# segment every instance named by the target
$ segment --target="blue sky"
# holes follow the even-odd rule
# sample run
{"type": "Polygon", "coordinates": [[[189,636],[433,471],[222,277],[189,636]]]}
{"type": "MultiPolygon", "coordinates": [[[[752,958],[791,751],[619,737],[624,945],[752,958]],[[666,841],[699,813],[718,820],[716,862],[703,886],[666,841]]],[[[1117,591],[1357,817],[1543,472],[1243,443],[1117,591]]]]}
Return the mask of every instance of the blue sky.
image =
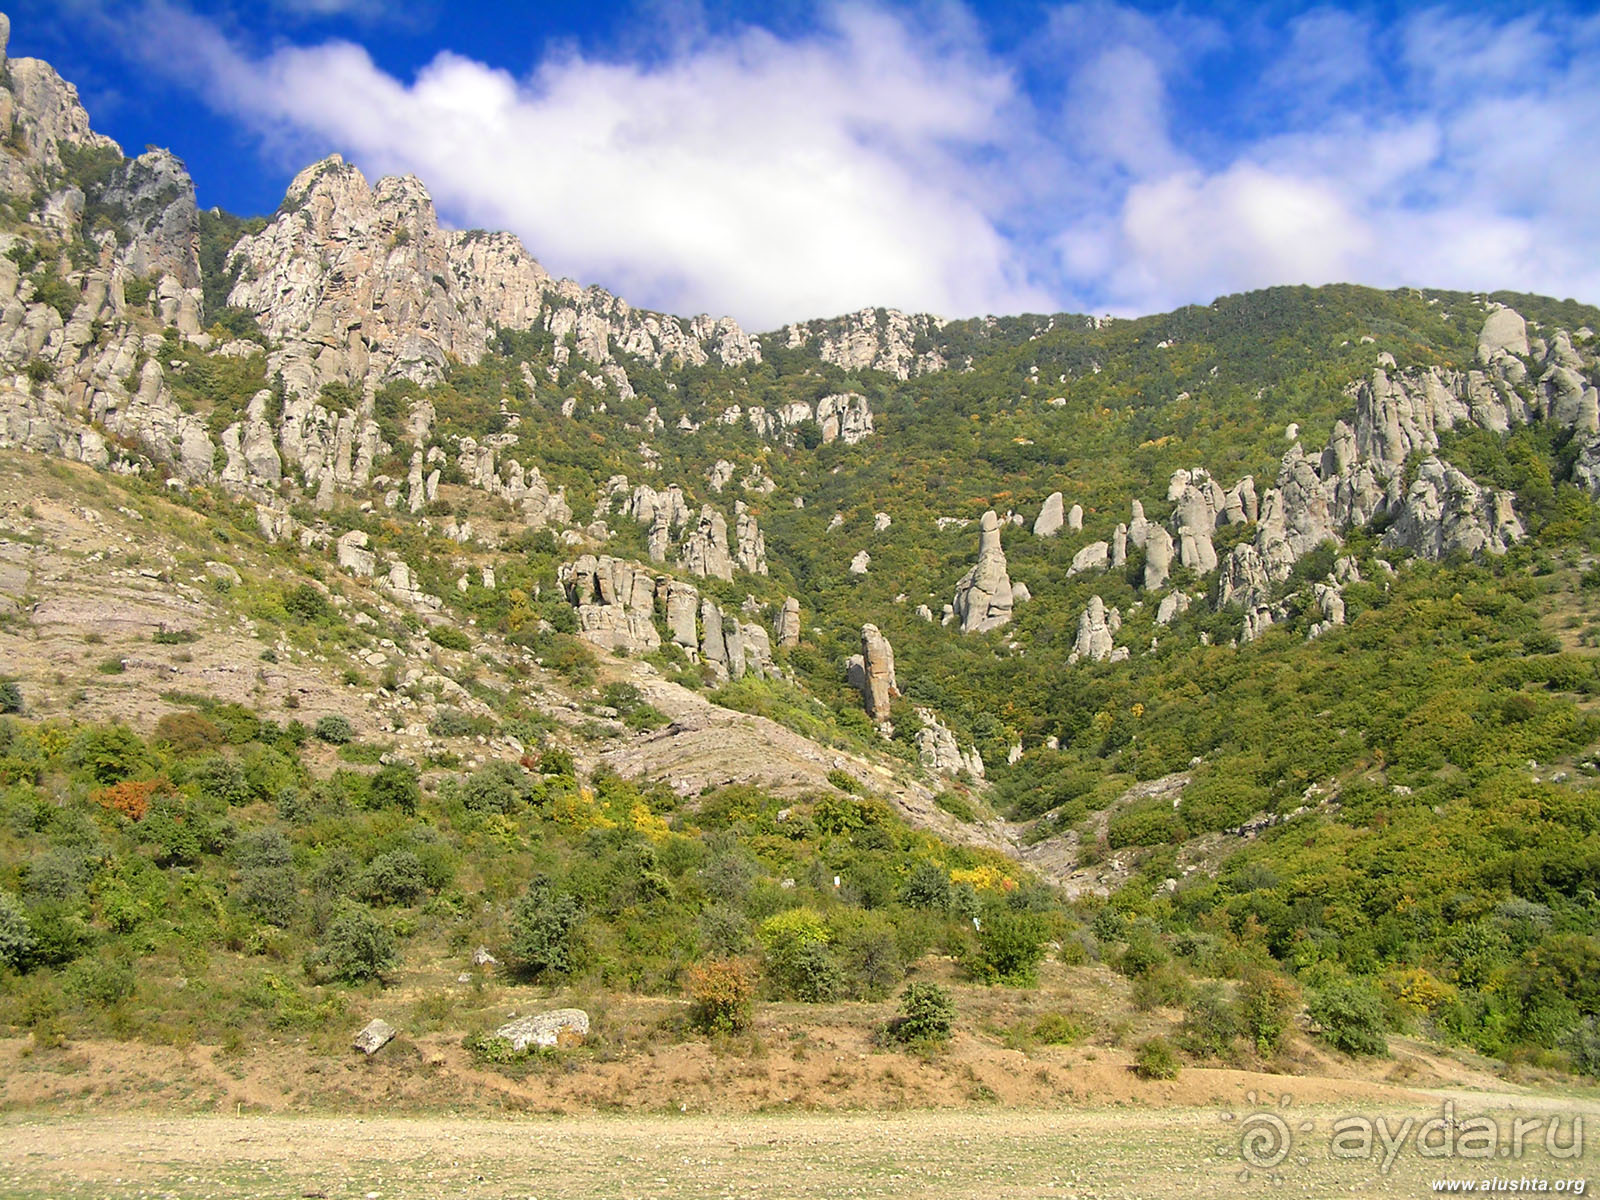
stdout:
{"type": "Polygon", "coordinates": [[[447,224],[515,230],[551,271],[608,287],[636,304],[679,312],[729,313],[754,329],[879,304],[952,316],[1029,311],[1154,312],[1268,284],[1329,282],[1525,290],[1600,302],[1600,20],[1592,6],[1021,3],[728,3],[663,0],[611,5],[388,5],[375,0],[261,0],[251,5],[145,0],[33,0],[10,6],[13,54],[45,57],[79,86],[95,125],[130,149],[167,145],[188,162],[202,201],[243,213],[270,212],[299,168],[337,150],[370,176],[412,171],[428,185],[447,224]]]}

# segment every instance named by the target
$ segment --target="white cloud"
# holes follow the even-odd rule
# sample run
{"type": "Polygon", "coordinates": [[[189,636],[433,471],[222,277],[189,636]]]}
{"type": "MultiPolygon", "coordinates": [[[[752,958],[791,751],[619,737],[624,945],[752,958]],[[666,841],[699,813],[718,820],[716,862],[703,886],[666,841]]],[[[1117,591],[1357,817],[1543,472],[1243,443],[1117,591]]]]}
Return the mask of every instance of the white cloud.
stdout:
{"type": "Polygon", "coordinates": [[[756,328],[881,303],[958,314],[1049,307],[1049,296],[1029,285],[1013,251],[982,208],[961,151],[1003,138],[1002,111],[1014,96],[1007,74],[952,47],[917,41],[901,21],[870,10],[841,9],[813,36],[792,42],[752,29],[709,42],[654,67],[573,56],[545,59],[527,79],[443,52],[408,83],[388,75],[351,43],[284,48],[254,60],[203,27],[190,40],[209,64],[212,97],[296,145],[341,150],[371,172],[415,172],[427,183],[445,215],[463,224],[513,229],[551,269],[612,287],[634,302],[679,311],[731,312],[756,328]]]}
{"type": "MultiPolygon", "coordinates": [[[[1423,285],[1474,290],[1509,288],[1600,300],[1600,122],[1600,79],[1589,68],[1600,25],[1549,14],[1504,21],[1430,10],[1386,31],[1347,14],[1319,9],[1290,24],[1284,54],[1264,71],[1262,89],[1285,98],[1283,117],[1256,138],[1234,142],[1220,160],[1142,175],[1095,213],[1060,230],[1051,243],[1069,289],[1095,306],[1119,312],[1145,312],[1275,283],[1357,282],[1377,286],[1423,285]],[[1317,46],[1350,66],[1316,65],[1317,46]],[[1386,80],[1374,87],[1368,65],[1383,59],[1386,80]]],[[[1254,116],[1265,103],[1263,91],[1248,87],[1236,101],[1254,116]]],[[[1183,147],[1181,133],[1167,129],[1174,146],[1183,147]]]]}
{"type": "MultiPolygon", "coordinates": [[[[255,125],[292,166],[337,148],[372,173],[411,171],[424,178],[449,220],[517,231],[550,269],[611,287],[635,303],[679,311],[729,312],[754,328],[879,304],[958,315],[1058,308],[1147,312],[1286,281],[1515,289],[1600,299],[1600,77],[1586,67],[1600,49],[1600,21],[1550,11],[1506,19],[1432,9],[1388,25],[1332,7],[1311,10],[1285,23],[1233,28],[1183,11],[1141,12],[1099,0],[1062,6],[1009,59],[988,48],[980,16],[947,0],[908,12],[843,3],[808,33],[782,37],[753,27],[716,32],[690,0],[680,34],[641,56],[605,58],[551,48],[522,75],[443,52],[409,81],[385,73],[362,48],[341,41],[249,54],[201,19],[168,7],[135,26],[152,31],[145,60],[187,79],[201,63],[206,97],[255,125]]],[[[362,0],[280,0],[314,7],[362,0]]]]}

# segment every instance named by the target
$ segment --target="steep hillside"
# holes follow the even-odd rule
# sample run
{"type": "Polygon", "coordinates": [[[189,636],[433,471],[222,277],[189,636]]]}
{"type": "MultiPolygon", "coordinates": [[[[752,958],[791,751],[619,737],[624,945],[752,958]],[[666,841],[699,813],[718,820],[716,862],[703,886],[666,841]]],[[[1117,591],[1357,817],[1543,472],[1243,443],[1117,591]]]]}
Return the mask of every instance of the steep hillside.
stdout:
{"type": "Polygon", "coordinates": [[[370,180],[335,155],[300,172],[275,214],[248,219],[200,209],[182,163],[162,150],[126,159],[47,64],[15,58],[0,77],[0,624],[4,927],[15,932],[5,1020],[26,1025],[63,1000],[112,1013],[220,936],[232,957],[205,977],[300,971],[274,1005],[312,1013],[336,985],[329,931],[381,927],[413,961],[513,943],[525,978],[670,992],[700,963],[748,953],[763,962],[768,995],[881,996],[937,946],[981,980],[1029,980],[1040,954],[1117,964],[1149,1007],[1204,1001],[1211,978],[1244,1005],[1263,977],[1296,980],[1324,1032],[1355,1010],[1375,1024],[1592,1071],[1599,1063],[1599,662],[1600,310],[1531,296],[1282,287],[1135,321],[1048,314],[958,321],[873,309],[754,336],[726,318],[666,316],[549,275],[512,235],[443,229],[421,180],[370,180]],[[102,989],[85,963],[93,947],[127,971],[102,989]]]}

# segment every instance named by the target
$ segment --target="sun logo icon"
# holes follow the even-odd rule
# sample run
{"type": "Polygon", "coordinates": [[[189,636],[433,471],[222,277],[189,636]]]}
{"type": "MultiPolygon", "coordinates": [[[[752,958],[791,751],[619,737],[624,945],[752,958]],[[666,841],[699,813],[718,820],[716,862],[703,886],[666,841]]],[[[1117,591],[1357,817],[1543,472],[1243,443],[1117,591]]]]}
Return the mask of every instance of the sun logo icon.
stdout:
{"type": "Polygon", "coordinates": [[[1278,1169],[1288,1162],[1303,1166],[1311,1161],[1305,1154],[1295,1154],[1296,1133],[1310,1133],[1316,1125],[1313,1120],[1302,1120],[1292,1127],[1288,1114],[1294,1097],[1286,1093],[1279,1098],[1274,1109],[1255,1091],[1246,1092],[1245,1100],[1256,1110],[1241,1115],[1232,1111],[1220,1113],[1222,1121],[1236,1124],[1238,1135],[1236,1143],[1219,1147],[1219,1154],[1225,1157],[1236,1152],[1244,1165],[1237,1177],[1240,1182],[1248,1181],[1260,1171],[1271,1184],[1284,1182],[1278,1169]]]}

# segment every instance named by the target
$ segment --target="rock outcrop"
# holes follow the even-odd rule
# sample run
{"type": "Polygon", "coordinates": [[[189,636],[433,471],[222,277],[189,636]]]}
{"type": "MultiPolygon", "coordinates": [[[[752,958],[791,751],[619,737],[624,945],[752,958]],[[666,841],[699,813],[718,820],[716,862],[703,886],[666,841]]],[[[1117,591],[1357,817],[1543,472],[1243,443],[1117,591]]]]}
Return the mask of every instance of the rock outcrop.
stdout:
{"type": "Polygon", "coordinates": [[[1143,585],[1146,590],[1155,591],[1165,587],[1169,579],[1174,551],[1173,539],[1164,527],[1157,525],[1149,525],[1146,531],[1144,544],[1145,558],[1143,585]]]}
{"type": "Polygon", "coordinates": [[[590,1026],[589,1017],[583,1009],[567,1008],[528,1016],[506,1023],[496,1029],[495,1036],[509,1042],[513,1051],[519,1054],[533,1049],[564,1047],[581,1045],[587,1038],[590,1026]]]}
{"type": "Polygon", "coordinates": [[[651,569],[608,556],[584,555],[560,569],[559,576],[569,602],[577,611],[580,638],[610,651],[637,654],[658,649],[662,642],[654,620],[658,580],[651,569]]]}
{"type": "Polygon", "coordinates": [[[1065,523],[1063,494],[1055,491],[1046,500],[1033,525],[1033,533],[1039,537],[1054,537],[1065,523]]]}
{"type": "Polygon", "coordinates": [[[1186,612],[1191,604],[1191,598],[1188,593],[1181,591],[1175,591],[1162,598],[1157,610],[1156,623],[1162,625],[1168,625],[1178,616],[1186,612]]]}
{"type": "Polygon", "coordinates": [[[1519,313],[1508,307],[1500,307],[1490,313],[1480,331],[1477,343],[1479,361],[1489,364],[1507,354],[1525,357],[1530,353],[1525,320],[1519,313]]]}
{"type": "Polygon", "coordinates": [[[683,543],[681,565],[692,574],[731,581],[733,574],[733,560],[730,553],[726,518],[711,505],[704,505],[695,525],[689,532],[683,543]]]}
{"type": "MultiPolygon", "coordinates": [[[[1102,661],[1112,660],[1115,652],[1114,637],[1121,627],[1122,622],[1119,610],[1114,607],[1108,609],[1101,597],[1094,595],[1080,618],[1073,651],[1069,655],[1069,664],[1083,660],[1102,661]]],[[[1127,657],[1125,648],[1122,657],[1127,657]]]]}
{"type": "Polygon", "coordinates": [[[801,629],[799,600],[793,597],[787,597],[783,604],[778,618],[776,630],[776,640],[779,647],[792,647],[799,644],[801,629]]]}
{"type": "Polygon", "coordinates": [[[1500,553],[1524,536],[1524,529],[1516,515],[1509,494],[1477,485],[1463,473],[1431,456],[1419,466],[1416,478],[1399,503],[1390,506],[1393,518],[1382,539],[1385,545],[1402,547],[1427,558],[1438,559],[1454,553],[1476,554],[1481,552],[1500,553]]]}
{"type": "Polygon", "coordinates": [[[851,657],[847,665],[847,678],[861,691],[867,715],[874,721],[880,723],[889,719],[892,701],[900,696],[897,685],[892,647],[875,625],[867,624],[861,628],[861,653],[851,657]]]}
{"type": "Polygon", "coordinates": [[[932,773],[954,777],[965,771],[974,779],[984,778],[985,768],[982,759],[975,747],[962,751],[952,731],[942,723],[932,709],[917,707],[916,712],[921,725],[914,736],[921,764],[932,773]]]}
{"type": "MultiPolygon", "coordinates": [[[[308,167],[292,181],[276,218],[261,232],[242,238],[229,255],[229,270],[239,272],[228,302],[251,311],[265,332],[283,344],[270,361],[296,395],[313,396],[329,381],[358,387],[400,377],[423,383],[438,378],[450,358],[477,363],[494,329],[542,327],[561,345],[571,335],[576,354],[594,364],[614,364],[614,350],[660,365],[674,358],[695,366],[714,360],[732,366],[760,360],[759,344],[730,320],[699,317],[688,320],[637,310],[603,290],[552,279],[513,235],[441,229],[426,188],[413,176],[389,177],[370,185],[359,170],[336,155],[308,167]]],[[[612,371],[605,376],[621,389],[626,375],[612,371]]]]}
{"type": "Polygon", "coordinates": [[[812,346],[823,361],[850,371],[874,369],[904,380],[916,375],[944,370],[948,363],[934,350],[917,353],[917,341],[938,332],[946,322],[926,314],[909,315],[895,310],[870,308],[829,320],[814,320],[785,326],[780,332],[789,348],[812,346]]]}
{"type": "Polygon", "coordinates": [[[1341,589],[1336,582],[1330,581],[1318,582],[1313,585],[1313,600],[1322,618],[1313,624],[1308,632],[1308,638],[1316,638],[1334,627],[1345,624],[1346,611],[1341,589]]]}
{"type": "Polygon", "coordinates": [[[1014,600],[1001,540],[999,518],[993,510],[988,510],[980,520],[980,539],[978,561],[957,584],[952,606],[963,632],[984,632],[1001,627],[1011,620],[1014,600]]]}
{"type": "Polygon", "coordinates": [[[767,575],[768,571],[764,539],[755,516],[742,500],[735,503],[735,530],[736,538],[733,550],[735,563],[741,569],[752,574],[767,575]]]}
{"type": "Polygon", "coordinates": [[[842,393],[823,397],[817,403],[815,420],[821,429],[824,444],[837,440],[849,445],[857,444],[874,432],[873,416],[866,397],[857,393],[842,393]]]}
{"type": "Polygon", "coordinates": [[[1076,552],[1067,572],[1068,577],[1081,573],[1105,570],[1110,560],[1110,547],[1106,541],[1095,541],[1081,548],[1076,552]]]}

